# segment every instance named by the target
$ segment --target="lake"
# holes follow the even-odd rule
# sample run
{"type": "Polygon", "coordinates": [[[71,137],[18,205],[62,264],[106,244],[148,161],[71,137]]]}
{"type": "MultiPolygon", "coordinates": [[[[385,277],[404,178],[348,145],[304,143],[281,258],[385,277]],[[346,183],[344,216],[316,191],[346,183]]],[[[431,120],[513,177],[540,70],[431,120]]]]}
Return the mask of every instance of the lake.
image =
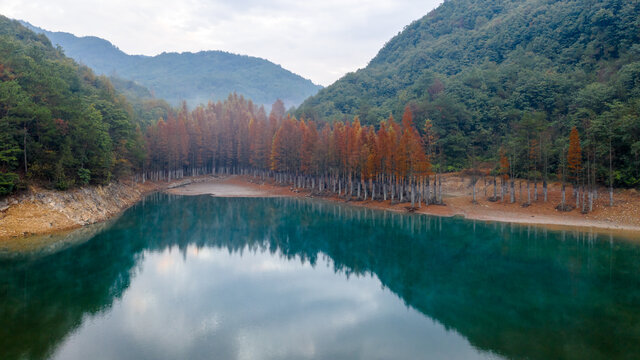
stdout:
{"type": "Polygon", "coordinates": [[[584,231],[553,231],[540,227],[392,213],[310,199],[270,198],[225,198],[153,194],[110,223],[83,229],[55,240],[28,240],[21,250],[0,249],[0,359],[496,359],[640,359],[640,243],[584,231]]]}

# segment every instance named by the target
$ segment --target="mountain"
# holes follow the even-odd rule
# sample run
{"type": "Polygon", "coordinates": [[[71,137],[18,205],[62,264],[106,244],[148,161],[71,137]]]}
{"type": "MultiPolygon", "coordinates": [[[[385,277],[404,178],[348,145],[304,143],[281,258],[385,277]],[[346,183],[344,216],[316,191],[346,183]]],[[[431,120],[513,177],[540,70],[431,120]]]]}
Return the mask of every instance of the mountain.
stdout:
{"type": "Polygon", "coordinates": [[[138,124],[135,120],[135,111],[123,96],[117,93],[108,79],[103,76],[96,76],[88,67],[79,65],[53,46],[44,35],[35,33],[16,22],[0,15],[0,196],[12,192],[27,179],[65,189],[75,184],[106,183],[113,178],[128,174],[137,163],[141,162],[144,155],[144,143],[137,129],[138,124]]]}
{"type": "MultiPolygon", "coordinates": [[[[447,157],[447,164],[457,168],[469,166],[470,148],[488,160],[497,155],[499,147],[516,147],[525,152],[510,155],[520,164],[519,174],[527,175],[526,138],[542,132],[550,142],[549,156],[554,156],[551,166],[560,171],[562,150],[572,127],[577,126],[584,142],[588,136],[613,137],[614,152],[620,173],[615,175],[620,184],[640,185],[640,89],[640,1],[619,0],[448,0],[422,18],[412,23],[386,44],[365,68],[349,74],[305,101],[296,111],[296,115],[317,120],[350,119],[357,115],[363,124],[375,124],[392,114],[399,119],[406,105],[410,105],[419,127],[429,118],[440,138],[438,145],[447,157]],[[604,133],[602,129],[615,129],[613,134],[604,133]],[[536,131],[523,129],[535,125],[536,131]],[[522,140],[516,144],[514,138],[522,140]]],[[[605,158],[608,171],[608,148],[594,150],[596,158],[605,158]]],[[[597,173],[597,178],[607,178],[604,174],[597,173]]]]}
{"type": "Polygon", "coordinates": [[[283,100],[286,106],[297,106],[306,98],[316,93],[322,87],[269,61],[259,58],[228,53],[220,51],[203,51],[195,53],[165,53],[155,56],[128,55],[106,40],[95,37],[77,37],[68,33],[47,31],[23,22],[28,27],[38,33],[45,34],[53,44],[61,45],[66,55],[91,68],[98,73],[132,80],[150,89],[155,96],[166,100],[176,106],[182,99],[193,105],[226,99],[229,94],[234,92],[243,95],[258,104],[270,105],[278,99],[283,100]]]}
{"type": "MultiPolygon", "coordinates": [[[[483,92],[512,100],[534,85],[528,81],[548,81],[552,78],[569,80],[571,90],[583,88],[589,84],[606,82],[612,79],[625,64],[637,61],[640,53],[639,34],[637,30],[640,26],[640,3],[636,1],[610,0],[595,1],[573,0],[449,0],[419,20],[412,23],[386,44],[365,68],[349,74],[304,102],[297,112],[317,119],[345,115],[370,115],[376,119],[400,112],[409,101],[429,101],[443,95],[465,96],[459,92],[471,91],[484,86],[483,92]]],[[[553,108],[566,110],[566,106],[553,106],[540,97],[515,104],[518,109],[532,109],[549,110],[553,108]]],[[[552,92],[566,94],[568,89],[559,85],[552,92]]]]}

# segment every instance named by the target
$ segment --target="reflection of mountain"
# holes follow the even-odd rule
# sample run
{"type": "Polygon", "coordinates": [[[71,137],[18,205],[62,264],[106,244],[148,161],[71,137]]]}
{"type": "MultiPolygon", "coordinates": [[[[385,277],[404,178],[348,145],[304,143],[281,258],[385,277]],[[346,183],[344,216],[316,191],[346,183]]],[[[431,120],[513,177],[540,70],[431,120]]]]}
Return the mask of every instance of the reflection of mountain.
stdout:
{"type": "Polygon", "coordinates": [[[547,233],[540,229],[505,225],[481,224],[455,219],[442,219],[386,213],[322,202],[291,199],[219,199],[208,197],[175,197],[156,194],[130,210],[109,229],[97,235],[93,240],[45,257],[0,260],[0,359],[45,358],[89,315],[108,310],[114,300],[122,296],[146,251],[160,251],[174,245],[184,250],[189,245],[224,248],[231,252],[241,252],[247,248],[279,253],[290,259],[299,258],[314,264],[322,253],[332,258],[336,271],[349,275],[371,273],[409,305],[466,337],[474,346],[512,358],[631,358],[639,354],[640,322],[640,251],[637,246],[620,242],[589,241],[580,234],[547,233]]]}

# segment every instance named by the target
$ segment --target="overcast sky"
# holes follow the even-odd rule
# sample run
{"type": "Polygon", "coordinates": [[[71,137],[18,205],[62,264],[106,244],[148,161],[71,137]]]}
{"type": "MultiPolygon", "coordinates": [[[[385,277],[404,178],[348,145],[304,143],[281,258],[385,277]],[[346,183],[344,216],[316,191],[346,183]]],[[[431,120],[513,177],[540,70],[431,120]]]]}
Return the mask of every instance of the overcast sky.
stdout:
{"type": "Polygon", "coordinates": [[[442,0],[323,0],[319,1],[289,0],[83,0],[0,0],[0,13],[8,17],[27,21],[46,30],[69,32],[79,36],[94,35],[108,40],[128,54],[155,55],[164,52],[176,52],[208,50],[220,50],[265,58],[319,84],[327,86],[348,72],[364,67],[383,45],[387,41],[414,20],[419,19],[442,2],[442,0]]]}

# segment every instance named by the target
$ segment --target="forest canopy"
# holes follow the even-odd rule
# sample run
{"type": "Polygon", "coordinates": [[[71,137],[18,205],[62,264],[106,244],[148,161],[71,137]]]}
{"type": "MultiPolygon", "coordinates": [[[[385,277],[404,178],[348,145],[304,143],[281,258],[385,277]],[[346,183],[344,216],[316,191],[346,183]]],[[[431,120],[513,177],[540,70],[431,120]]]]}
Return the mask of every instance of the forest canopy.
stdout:
{"type": "Polygon", "coordinates": [[[47,182],[59,189],[65,189],[75,184],[106,183],[113,178],[130,172],[144,158],[144,146],[139,128],[135,126],[133,109],[123,96],[117,94],[107,78],[96,76],[88,67],[80,66],[53,47],[45,36],[36,34],[14,21],[0,16],[0,195],[12,192],[20,183],[18,172],[23,178],[47,182]]]}
{"type": "Polygon", "coordinates": [[[398,118],[407,104],[411,105],[418,128],[429,118],[439,136],[438,145],[446,155],[449,169],[454,170],[471,166],[470,149],[483,160],[496,161],[501,147],[508,152],[518,176],[528,177],[528,155],[531,138],[538,138],[539,153],[549,158],[549,171],[556,172],[562,167],[561,159],[565,158],[570,130],[575,126],[586,142],[585,155],[594,159],[599,181],[605,184],[609,162],[609,143],[611,143],[616,186],[640,187],[640,15],[640,2],[621,0],[450,0],[406,28],[385,45],[367,67],[349,74],[304,102],[295,112],[298,117],[328,121],[349,119],[357,115],[363,124],[377,124],[391,114],[398,118]]]}

